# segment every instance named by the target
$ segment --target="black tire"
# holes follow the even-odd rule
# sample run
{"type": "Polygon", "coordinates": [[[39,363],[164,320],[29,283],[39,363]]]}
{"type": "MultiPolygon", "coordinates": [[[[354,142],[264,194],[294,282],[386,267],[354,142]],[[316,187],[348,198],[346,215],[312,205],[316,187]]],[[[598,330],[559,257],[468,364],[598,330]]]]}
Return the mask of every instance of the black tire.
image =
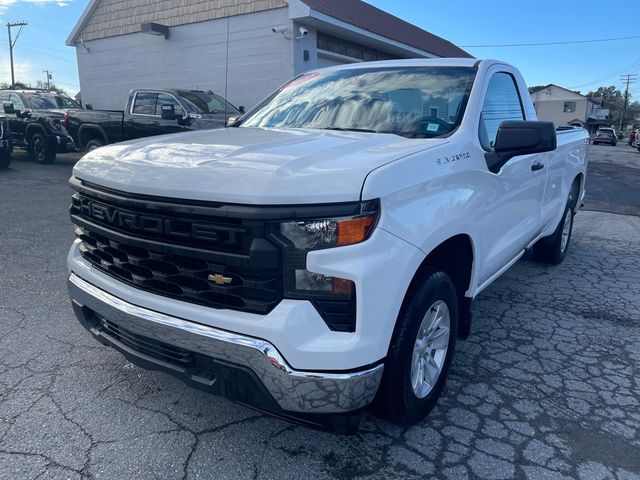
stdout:
{"type": "Polygon", "coordinates": [[[570,196],[560,221],[553,234],[547,237],[540,239],[533,247],[534,256],[538,262],[554,265],[560,264],[564,259],[569,247],[572,234],[573,225],[573,221],[575,213],[574,208],[574,199],[570,196]],[[565,232],[565,225],[567,221],[569,222],[568,229],[568,236],[563,244],[563,232],[565,232]]]}
{"type": "Polygon", "coordinates": [[[0,169],[4,169],[8,168],[11,162],[11,158],[10,154],[6,153],[2,153],[1,155],[0,153],[0,169]]]}
{"type": "Polygon", "coordinates": [[[85,152],[89,152],[97,148],[104,146],[104,142],[99,139],[95,138],[90,140],[85,144],[85,152]]]}
{"type": "Polygon", "coordinates": [[[598,145],[598,142],[594,141],[593,140],[593,145],[598,145]]]}
{"type": "Polygon", "coordinates": [[[37,162],[41,164],[50,164],[54,163],[56,156],[56,151],[47,143],[45,135],[39,132],[32,135],[29,141],[29,152],[32,158],[37,162]]]}
{"type": "Polygon", "coordinates": [[[454,352],[458,328],[458,301],[455,287],[449,276],[443,272],[427,268],[418,284],[408,293],[409,304],[404,305],[397,321],[385,364],[383,378],[376,397],[375,406],[378,413],[396,423],[407,425],[413,424],[423,419],[434,407],[443,390],[454,352]],[[450,317],[449,340],[439,375],[430,391],[422,399],[415,393],[411,380],[412,362],[417,336],[423,320],[429,312],[440,300],[446,304],[450,317]]]}

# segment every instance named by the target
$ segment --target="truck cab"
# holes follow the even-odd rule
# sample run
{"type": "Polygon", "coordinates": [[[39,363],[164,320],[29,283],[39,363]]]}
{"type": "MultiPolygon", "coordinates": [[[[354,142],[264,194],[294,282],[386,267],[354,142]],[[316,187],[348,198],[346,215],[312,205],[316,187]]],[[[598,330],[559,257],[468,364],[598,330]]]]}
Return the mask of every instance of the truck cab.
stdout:
{"type": "Polygon", "coordinates": [[[98,110],[70,111],[68,119],[69,130],[79,148],[88,151],[110,143],[165,134],[224,127],[229,119],[242,116],[243,106],[238,109],[221,97],[209,91],[182,89],[149,89],[133,89],[129,95],[123,111],[98,110]]]}

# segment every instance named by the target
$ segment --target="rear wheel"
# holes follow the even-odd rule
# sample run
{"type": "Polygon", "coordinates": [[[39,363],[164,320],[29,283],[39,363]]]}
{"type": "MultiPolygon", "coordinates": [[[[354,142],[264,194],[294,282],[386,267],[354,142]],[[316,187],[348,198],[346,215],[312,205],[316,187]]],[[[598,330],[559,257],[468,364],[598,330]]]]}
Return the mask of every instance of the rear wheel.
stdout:
{"type": "Polygon", "coordinates": [[[85,148],[85,152],[89,152],[98,148],[102,147],[104,144],[100,139],[91,139],[86,143],[85,148]]]}
{"type": "Polygon", "coordinates": [[[555,265],[560,264],[564,259],[568,250],[569,245],[572,233],[574,214],[573,200],[570,196],[566,206],[561,220],[553,234],[547,237],[541,239],[534,245],[533,249],[535,258],[540,262],[555,265]]]}
{"type": "Polygon", "coordinates": [[[443,390],[450,365],[453,358],[458,324],[458,305],[455,287],[448,275],[441,271],[427,270],[420,283],[411,294],[411,301],[402,311],[398,319],[385,364],[384,376],[376,400],[379,412],[394,422],[402,424],[413,424],[424,418],[434,407],[443,390]]]}
{"type": "Polygon", "coordinates": [[[50,164],[55,161],[56,153],[54,149],[47,143],[46,138],[42,133],[36,133],[31,136],[29,143],[29,151],[32,158],[41,164],[50,164]]]}

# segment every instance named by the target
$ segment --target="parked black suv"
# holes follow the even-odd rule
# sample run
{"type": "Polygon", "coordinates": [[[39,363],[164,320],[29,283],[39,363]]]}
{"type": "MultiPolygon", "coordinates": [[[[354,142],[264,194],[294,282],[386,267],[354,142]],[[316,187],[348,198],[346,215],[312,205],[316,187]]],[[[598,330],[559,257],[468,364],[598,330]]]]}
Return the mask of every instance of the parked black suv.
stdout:
{"type": "Polygon", "coordinates": [[[244,111],[243,107],[236,108],[224,99],[210,91],[179,89],[137,89],[131,91],[124,110],[86,110],[76,111],[70,110],[67,124],[69,132],[78,148],[87,151],[110,143],[139,138],[191,130],[225,127],[229,120],[241,116],[244,111]]]}
{"type": "Polygon", "coordinates": [[[80,109],[80,105],[67,96],[56,93],[39,90],[1,90],[0,95],[0,101],[3,105],[4,112],[8,117],[13,142],[16,147],[26,148],[34,159],[40,163],[54,163],[57,152],[63,152],[74,149],[73,142],[64,125],[65,113],[66,109],[80,109]]]}
{"type": "Polygon", "coordinates": [[[10,163],[13,146],[10,130],[9,121],[5,116],[0,116],[0,170],[8,167],[10,163]]]}

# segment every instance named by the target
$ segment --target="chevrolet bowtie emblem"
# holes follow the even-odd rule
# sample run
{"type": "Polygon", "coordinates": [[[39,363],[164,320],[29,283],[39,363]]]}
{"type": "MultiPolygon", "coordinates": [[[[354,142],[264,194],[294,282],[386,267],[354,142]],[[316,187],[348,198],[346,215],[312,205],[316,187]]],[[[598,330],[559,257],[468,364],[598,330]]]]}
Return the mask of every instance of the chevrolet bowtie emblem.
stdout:
{"type": "Polygon", "coordinates": [[[230,284],[232,282],[232,278],[223,276],[224,275],[218,274],[209,274],[207,278],[208,280],[217,284],[218,285],[230,284]]]}

